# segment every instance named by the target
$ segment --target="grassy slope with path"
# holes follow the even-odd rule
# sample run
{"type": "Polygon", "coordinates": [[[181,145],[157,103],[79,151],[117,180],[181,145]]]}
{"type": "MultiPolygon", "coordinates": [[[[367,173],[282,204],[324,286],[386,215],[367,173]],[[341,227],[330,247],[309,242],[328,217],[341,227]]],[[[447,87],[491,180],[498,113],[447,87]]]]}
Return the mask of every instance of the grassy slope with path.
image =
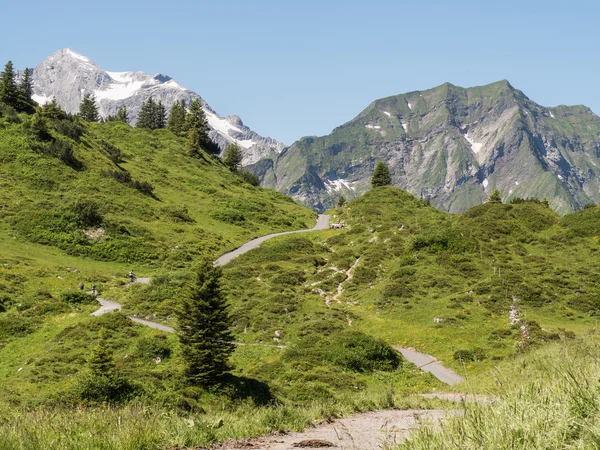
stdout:
{"type": "Polygon", "coordinates": [[[233,357],[235,382],[228,392],[190,396],[177,388],[178,350],[175,338],[131,323],[119,313],[90,318],[94,303],[69,304],[58,295],[81,280],[96,283],[107,297],[124,304],[125,313],[167,323],[187,278],[186,267],[199,254],[212,255],[272,230],[303,228],[315,216],[274,193],[250,188],[209,158],[197,162],[184,155],[181,141],[164,131],[131,130],[119,124],[91,125],[74,152],[86,169],[76,172],[54,159],[31,152],[18,123],[0,128],[3,173],[0,236],[3,250],[0,277],[3,295],[0,377],[4,388],[0,398],[0,414],[8,439],[19,437],[15,405],[57,405],[83,366],[100,328],[104,327],[119,370],[143,389],[153,408],[149,416],[135,407],[89,412],[77,419],[68,411],[43,409],[27,417],[34,430],[45,429],[46,437],[70,425],[78,433],[100,434],[98,418],[125,417],[125,426],[113,430],[114,447],[125,442],[200,445],[211,440],[302,427],[316,418],[372,408],[413,405],[405,396],[442,386],[406,363],[396,370],[348,369],[369,360],[360,354],[354,355],[347,349],[386,353],[367,335],[430,353],[470,378],[516,353],[519,330],[509,326],[507,313],[515,298],[525,320],[531,321],[531,346],[584,331],[595,324],[599,239],[597,207],[560,218],[541,204],[481,205],[458,217],[440,213],[398,189],[380,188],[336,212],[348,228],[274,238],[224,267],[224,287],[231,300],[236,339],[246,343],[284,344],[289,348],[239,347],[233,357]],[[71,205],[79,198],[98,198],[108,236],[91,242],[72,226],[59,227],[69,215],[56,205],[71,205]],[[100,141],[109,139],[124,152],[125,167],[134,179],[152,181],[158,200],[99,174],[112,167],[100,141]],[[124,286],[120,277],[132,269],[121,248],[133,249],[128,257],[139,258],[139,275],[155,274],[149,286],[124,286]],[[169,424],[157,418],[182,403],[204,408],[206,416],[177,412],[169,424]],[[261,398],[239,397],[251,387],[283,402],[279,408],[261,408],[261,398]],[[55,431],[43,428],[44,414],[55,414],[55,431]],[[452,358],[458,349],[475,360],[462,363],[452,358]],[[264,212],[262,194],[275,206],[277,214],[264,212]],[[132,423],[143,423],[144,436],[136,435],[132,423]],[[223,416],[227,425],[213,426],[223,416]]]}

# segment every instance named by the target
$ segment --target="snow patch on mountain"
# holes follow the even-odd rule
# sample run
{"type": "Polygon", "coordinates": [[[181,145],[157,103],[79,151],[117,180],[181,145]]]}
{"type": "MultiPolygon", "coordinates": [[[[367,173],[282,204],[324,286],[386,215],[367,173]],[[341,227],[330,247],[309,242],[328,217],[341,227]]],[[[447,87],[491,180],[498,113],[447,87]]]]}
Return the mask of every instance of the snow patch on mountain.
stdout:
{"type": "Polygon", "coordinates": [[[104,90],[95,90],[93,94],[97,100],[109,99],[110,100],[123,100],[132,96],[144,86],[144,81],[133,81],[128,82],[120,83],[122,82],[110,84],[108,88],[104,90]]]}
{"type": "Polygon", "coordinates": [[[343,179],[338,179],[336,180],[326,180],[324,183],[328,193],[332,193],[334,191],[339,191],[343,188],[354,191],[356,182],[351,182],[347,180],[343,179]]]}
{"type": "Polygon", "coordinates": [[[401,123],[401,124],[405,132],[407,132],[408,128],[408,125],[406,123],[402,122],[401,123]]]}
{"type": "Polygon", "coordinates": [[[473,152],[477,155],[481,150],[484,144],[476,142],[470,137],[468,133],[465,133],[464,136],[465,138],[469,143],[473,152]]]}
{"type": "Polygon", "coordinates": [[[485,190],[486,187],[487,189],[487,187],[489,183],[487,178],[483,180],[482,184],[485,190]]]}
{"type": "Polygon", "coordinates": [[[387,112],[388,111],[383,111],[383,113],[389,117],[391,117],[391,113],[387,112]]]}

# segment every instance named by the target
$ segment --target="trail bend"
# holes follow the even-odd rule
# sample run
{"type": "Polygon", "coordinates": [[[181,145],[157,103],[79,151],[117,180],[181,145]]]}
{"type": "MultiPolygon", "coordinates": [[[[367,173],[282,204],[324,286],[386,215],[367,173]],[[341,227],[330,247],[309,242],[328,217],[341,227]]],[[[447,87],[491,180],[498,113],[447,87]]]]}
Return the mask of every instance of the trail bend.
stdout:
{"type": "MultiPolygon", "coordinates": [[[[319,214],[315,226],[310,229],[299,230],[284,232],[274,233],[250,240],[235,250],[225,253],[212,263],[216,266],[223,266],[239,256],[249,251],[257,248],[264,242],[269,239],[285,235],[323,230],[329,228],[329,215],[319,214]]],[[[122,309],[122,305],[106,299],[97,296],[96,300],[100,303],[100,308],[91,314],[93,316],[100,316],[110,312],[117,311],[122,309]]],[[[165,332],[174,332],[173,328],[159,323],[146,320],[135,317],[127,317],[137,323],[165,332]]],[[[138,278],[132,283],[149,284],[151,280],[150,278],[138,278]]],[[[239,345],[246,345],[241,343],[235,343],[239,345]]],[[[273,347],[282,347],[278,346],[273,345],[273,347]]]]}

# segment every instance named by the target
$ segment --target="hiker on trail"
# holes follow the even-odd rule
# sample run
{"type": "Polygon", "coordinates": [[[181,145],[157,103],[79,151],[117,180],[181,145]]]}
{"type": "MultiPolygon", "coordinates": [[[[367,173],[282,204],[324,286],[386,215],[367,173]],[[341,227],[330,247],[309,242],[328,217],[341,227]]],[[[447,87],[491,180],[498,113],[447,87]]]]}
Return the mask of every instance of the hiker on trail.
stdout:
{"type": "Polygon", "coordinates": [[[130,282],[133,283],[134,283],[136,278],[134,273],[132,269],[129,274],[130,282]]]}
{"type": "Polygon", "coordinates": [[[81,282],[79,284],[79,288],[82,292],[84,289],[84,284],[85,283],[81,282]]]}
{"type": "Polygon", "coordinates": [[[96,286],[93,282],[92,287],[92,293],[93,295],[97,295],[96,286]]]}

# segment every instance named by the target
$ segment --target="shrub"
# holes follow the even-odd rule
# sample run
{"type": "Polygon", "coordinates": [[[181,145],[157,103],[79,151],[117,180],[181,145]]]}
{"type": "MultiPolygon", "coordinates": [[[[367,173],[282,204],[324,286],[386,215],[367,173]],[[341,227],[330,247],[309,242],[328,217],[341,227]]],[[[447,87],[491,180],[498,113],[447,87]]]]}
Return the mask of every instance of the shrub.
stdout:
{"type": "Polygon", "coordinates": [[[463,363],[479,361],[483,361],[487,357],[484,350],[478,347],[471,350],[459,350],[455,352],[453,356],[454,360],[459,361],[463,363]]]}
{"type": "Polygon", "coordinates": [[[107,141],[102,140],[101,143],[102,148],[107,154],[109,158],[114,164],[118,164],[123,162],[122,155],[120,149],[115,146],[107,141]]]}
{"type": "Polygon", "coordinates": [[[140,357],[148,359],[156,358],[167,359],[171,354],[172,350],[166,336],[161,334],[162,335],[157,335],[150,338],[144,337],[139,340],[136,347],[136,355],[140,357]]]}
{"type": "Polygon", "coordinates": [[[97,203],[91,200],[85,199],[78,199],[68,207],[68,211],[74,214],[76,223],[79,227],[85,228],[90,227],[97,227],[101,225],[103,221],[103,216],[98,212],[99,207],[97,203]]]}
{"type": "Polygon", "coordinates": [[[59,299],[63,302],[74,304],[90,304],[95,302],[96,300],[95,296],[86,293],[80,290],[73,290],[69,291],[60,292],[59,299]]]}
{"type": "Polygon", "coordinates": [[[149,182],[143,181],[142,182],[136,181],[132,181],[131,184],[132,187],[142,193],[149,196],[154,196],[154,188],[149,182]]]}
{"type": "Polygon", "coordinates": [[[85,132],[85,128],[80,124],[68,119],[59,119],[53,121],[53,125],[57,132],[78,142],[80,138],[85,132]]]}
{"type": "Polygon", "coordinates": [[[127,184],[131,183],[132,179],[130,173],[124,170],[110,170],[106,171],[102,171],[101,176],[108,178],[113,178],[118,182],[123,184],[127,184]]]}
{"type": "Polygon", "coordinates": [[[329,364],[357,372],[371,372],[376,370],[389,371],[397,369],[400,365],[401,359],[396,351],[383,341],[359,332],[340,332],[327,337],[322,337],[313,334],[302,339],[293,347],[287,349],[283,356],[285,360],[292,361],[296,360],[309,362],[314,366],[329,364]]]}
{"type": "Polygon", "coordinates": [[[247,183],[253,186],[260,186],[260,180],[258,176],[247,170],[244,169],[239,172],[240,177],[247,183]]]}

